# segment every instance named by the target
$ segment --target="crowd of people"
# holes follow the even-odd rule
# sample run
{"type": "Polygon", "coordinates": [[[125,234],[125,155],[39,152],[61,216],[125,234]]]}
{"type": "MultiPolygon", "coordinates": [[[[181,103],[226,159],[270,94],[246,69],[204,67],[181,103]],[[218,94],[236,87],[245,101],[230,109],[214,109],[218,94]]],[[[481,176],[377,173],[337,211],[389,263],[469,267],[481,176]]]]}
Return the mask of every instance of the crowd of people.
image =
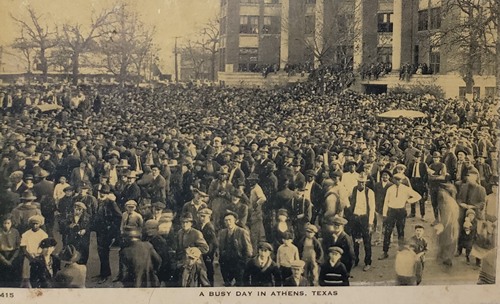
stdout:
{"type": "MultiPolygon", "coordinates": [[[[84,287],[89,256],[97,254],[100,262],[99,284],[113,279],[128,287],[180,286],[185,287],[213,286],[217,262],[225,286],[349,286],[350,272],[362,261],[363,271],[372,271],[372,246],[382,245],[383,252],[378,261],[395,254],[395,271],[399,285],[415,285],[421,282],[427,246],[422,225],[416,224],[414,236],[404,235],[408,217],[426,221],[425,215],[430,212],[438,235],[439,261],[451,268],[453,255],[464,253],[469,263],[471,255],[478,266],[495,251],[498,175],[497,121],[499,117],[494,100],[459,101],[404,94],[365,95],[346,90],[347,84],[331,88],[333,82],[316,80],[334,74],[349,80],[349,75],[325,70],[307,82],[271,90],[218,87],[187,87],[175,85],[147,88],[94,85],[74,87],[64,85],[48,87],[3,87],[0,100],[2,105],[0,184],[0,212],[3,224],[0,234],[0,285],[8,287],[84,287]],[[424,112],[428,118],[416,120],[405,117],[380,121],[378,114],[390,109],[417,110],[424,112]],[[59,104],[62,110],[43,112],[39,104],[59,104]],[[119,261],[109,260],[112,246],[120,247],[119,261]],[[90,252],[91,232],[96,234],[97,252],[90,252]],[[111,277],[111,263],[119,264],[118,277],[111,277]],[[394,228],[399,247],[390,251],[394,228]],[[58,254],[53,253],[58,241],[64,249],[58,254]],[[364,249],[364,257],[360,256],[361,243],[364,249]]],[[[480,281],[488,283],[495,279],[493,274],[484,267],[480,281]]]]}

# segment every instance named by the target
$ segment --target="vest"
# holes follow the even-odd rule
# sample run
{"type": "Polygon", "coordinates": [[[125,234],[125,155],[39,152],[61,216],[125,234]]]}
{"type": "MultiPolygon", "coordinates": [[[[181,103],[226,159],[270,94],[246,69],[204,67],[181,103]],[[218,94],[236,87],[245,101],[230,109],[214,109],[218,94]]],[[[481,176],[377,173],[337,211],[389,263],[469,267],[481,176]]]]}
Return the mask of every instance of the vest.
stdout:
{"type": "MultiPolygon", "coordinates": [[[[353,190],[351,197],[352,198],[351,207],[351,214],[354,215],[354,213],[357,201],[356,200],[357,194],[356,196],[357,188],[356,186],[353,190]]],[[[370,211],[369,204],[368,194],[369,188],[365,187],[365,197],[367,214],[365,215],[368,215],[370,211]]]]}

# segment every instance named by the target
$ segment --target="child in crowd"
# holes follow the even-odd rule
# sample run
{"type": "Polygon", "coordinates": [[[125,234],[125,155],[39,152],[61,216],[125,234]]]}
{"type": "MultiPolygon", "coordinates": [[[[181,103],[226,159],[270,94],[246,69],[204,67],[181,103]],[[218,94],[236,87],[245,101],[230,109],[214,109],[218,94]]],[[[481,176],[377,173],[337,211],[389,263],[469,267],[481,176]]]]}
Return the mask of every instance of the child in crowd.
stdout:
{"type": "Polygon", "coordinates": [[[40,215],[34,215],[28,219],[31,229],[23,233],[21,237],[21,241],[20,246],[25,258],[23,263],[22,274],[22,280],[21,287],[31,287],[30,282],[30,265],[41,253],[40,244],[44,239],[48,238],[47,233],[40,228],[44,223],[44,217],[40,215]]]}
{"type": "Polygon", "coordinates": [[[304,275],[307,279],[311,287],[312,286],[318,286],[319,269],[318,265],[323,259],[323,250],[321,244],[315,235],[318,231],[318,229],[315,225],[308,223],[305,230],[306,231],[305,235],[302,239],[298,244],[299,254],[301,258],[305,263],[304,268],[304,275]]]}
{"type": "Polygon", "coordinates": [[[292,275],[291,267],[291,263],[296,260],[299,260],[299,255],[298,248],[292,243],[293,239],[293,233],[288,232],[283,235],[283,244],[279,246],[277,253],[277,264],[280,269],[282,278],[287,278],[292,275]]]}
{"type": "Polygon", "coordinates": [[[128,200],[125,204],[126,211],[122,213],[122,219],[120,229],[120,233],[121,231],[122,235],[126,227],[133,227],[138,229],[141,230],[143,225],[143,217],[136,211],[137,207],[137,203],[132,200],[128,200]]]}
{"type": "Polygon", "coordinates": [[[464,222],[460,231],[458,242],[458,251],[456,256],[460,256],[465,248],[465,252],[466,260],[467,264],[470,264],[470,255],[477,233],[477,222],[475,218],[475,211],[469,208],[466,212],[466,216],[464,222]]]}
{"type": "Polygon", "coordinates": [[[319,276],[319,286],[349,286],[349,275],[347,271],[346,267],[340,260],[343,253],[344,253],[342,248],[335,246],[329,248],[329,258],[326,262],[322,264],[321,269],[319,276]]]}
{"type": "Polygon", "coordinates": [[[420,260],[417,264],[416,274],[417,282],[417,286],[421,283],[424,266],[425,260],[425,254],[428,249],[428,243],[424,236],[424,227],[421,225],[415,225],[415,233],[412,237],[410,241],[413,246],[415,253],[420,256],[420,260]]]}

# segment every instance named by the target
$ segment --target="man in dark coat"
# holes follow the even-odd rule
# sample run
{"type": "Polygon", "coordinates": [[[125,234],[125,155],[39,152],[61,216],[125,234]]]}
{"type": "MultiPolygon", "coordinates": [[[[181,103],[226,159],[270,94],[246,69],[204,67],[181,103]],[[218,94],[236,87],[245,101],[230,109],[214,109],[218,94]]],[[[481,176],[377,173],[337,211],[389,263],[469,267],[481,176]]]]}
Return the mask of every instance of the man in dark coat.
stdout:
{"type": "Polygon", "coordinates": [[[120,193],[117,198],[117,202],[120,207],[124,208],[125,203],[130,200],[135,200],[133,201],[139,202],[140,201],[141,193],[140,187],[137,185],[136,180],[137,176],[135,171],[130,171],[126,173],[127,182],[124,188],[120,193]]]}
{"type": "Polygon", "coordinates": [[[207,274],[210,286],[214,287],[214,259],[215,253],[218,248],[218,241],[214,226],[210,221],[212,212],[208,207],[203,209],[199,210],[198,214],[199,220],[199,227],[201,232],[209,247],[209,251],[205,254],[202,255],[203,260],[207,270],[207,274]]]}
{"type": "MultiPolygon", "coordinates": [[[[406,175],[410,180],[413,189],[423,197],[419,201],[420,213],[422,219],[425,215],[425,203],[426,199],[428,176],[427,167],[426,163],[421,161],[422,155],[421,151],[417,151],[414,156],[414,160],[410,162],[407,168],[406,175]]],[[[411,211],[409,217],[413,219],[416,215],[416,203],[411,205],[411,211]]]]}
{"type": "Polygon", "coordinates": [[[34,195],[38,198],[40,205],[41,212],[45,219],[46,231],[50,237],[53,233],[53,229],[55,220],[55,215],[54,213],[56,208],[53,195],[54,193],[54,184],[52,181],[48,181],[47,178],[49,175],[48,171],[43,170],[35,177],[41,180],[34,185],[33,189],[34,195]]]}
{"type": "Polygon", "coordinates": [[[186,248],[186,257],[181,266],[176,270],[175,281],[179,284],[176,286],[183,287],[207,287],[211,286],[209,281],[207,277],[207,273],[202,263],[198,262],[201,256],[201,252],[198,248],[194,247],[186,248]]]}
{"type": "Polygon", "coordinates": [[[200,250],[202,254],[208,253],[209,247],[201,232],[197,229],[193,228],[193,222],[194,220],[192,214],[188,213],[182,215],[181,220],[181,228],[177,234],[177,248],[176,246],[177,254],[177,258],[178,262],[184,261],[186,249],[189,247],[196,247],[200,250]]]}
{"type": "Polygon", "coordinates": [[[280,270],[276,263],[272,260],[271,255],[273,250],[272,245],[266,242],[261,242],[258,246],[258,255],[254,258],[248,261],[246,265],[245,270],[243,277],[244,286],[252,286],[256,287],[269,286],[267,287],[276,286],[281,286],[282,281],[281,276],[280,270]]]}
{"type": "Polygon", "coordinates": [[[145,221],[144,231],[145,229],[145,240],[151,243],[156,252],[159,254],[162,260],[162,264],[160,268],[157,273],[157,275],[160,281],[160,284],[164,282],[166,283],[170,279],[169,264],[168,266],[169,260],[168,246],[165,239],[159,235],[159,221],[152,219],[145,221]]]}
{"type": "Polygon", "coordinates": [[[355,261],[354,246],[351,237],[344,232],[344,227],[347,223],[347,220],[337,215],[333,216],[330,216],[325,219],[325,230],[323,236],[322,244],[324,252],[329,252],[329,248],[334,246],[342,249],[342,252],[340,260],[345,266],[347,273],[351,273],[350,272],[355,261]]]}
{"type": "Polygon", "coordinates": [[[53,287],[54,283],[54,277],[61,268],[61,264],[60,260],[57,256],[53,254],[54,249],[57,244],[56,240],[52,238],[46,238],[41,241],[39,246],[41,249],[41,255],[36,257],[31,261],[30,276],[30,282],[32,288],[49,288],[53,287]]]}
{"type": "Polygon", "coordinates": [[[219,242],[219,248],[220,258],[219,258],[221,273],[226,287],[233,285],[233,279],[236,286],[242,286],[244,270],[248,259],[252,257],[253,253],[250,237],[248,231],[236,225],[238,215],[233,212],[227,212],[224,216],[224,221],[226,228],[220,231],[218,236],[219,242]]]}
{"type": "Polygon", "coordinates": [[[126,229],[124,234],[125,238],[125,246],[120,253],[120,261],[122,265],[122,270],[123,274],[121,281],[125,288],[154,287],[159,287],[159,281],[156,272],[161,267],[161,258],[150,243],[141,241],[141,232],[134,228],[126,229]]]}

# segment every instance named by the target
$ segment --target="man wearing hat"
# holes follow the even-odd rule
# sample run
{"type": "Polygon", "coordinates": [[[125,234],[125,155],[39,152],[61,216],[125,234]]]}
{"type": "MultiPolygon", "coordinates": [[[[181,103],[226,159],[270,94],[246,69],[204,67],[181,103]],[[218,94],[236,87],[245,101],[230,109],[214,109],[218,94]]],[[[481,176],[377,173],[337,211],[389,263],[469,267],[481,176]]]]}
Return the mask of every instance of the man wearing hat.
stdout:
{"type": "Polygon", "coordinates": [[[91,184],[84,183],[80,188],[80,192],[75,198],[75,200],[83,203],[86,207],[86,212],[89,216],[90,220],[93,220],[97,211],[98,201],[97,203],[97,198],[93,196],[90,192],[91,188],[91,184]]]}
{"type": "Polygon", "coordinates": [[[151,182],[146,185],[144,185],[144,189],[147,193],[146,197],[151,199],[152,202],[160,201],[161,202],[166,203],[167,193],[166,193],[168,185],[164,177],[160,173],[160,168],[157,166],[152,166],[151,168],[152,178],[151,182]]]}
{"type": "Polygon", "coordinates": [[[80,187],[85,183],[86,183],[90,184],[93,177],[93,174],[92,169],[90,169],[87,162],[85,161],[81,161],[79,167],[73,169],[70,176],[70,184],[76,187],[80,187]]]}
{"type": "Polygon", "coordinates": [[[177,254],[177,261],[180,262],[185,258],[185,252],[188,247],[196,247],[200,250],[202,254],[206,254],[209,250],[209,246],[204,238],[202,233],[197,229],[193,227],[194,218],[191,213],[184,213],[181,217],[181,229],[177,233],[177,248],[176,246],[177,254]]]}
{"type": "Polygon", "coordinates": [[[54,214],[56,207],[53,195],[54,195],[54,182],[46,180],[50,173],[42,169],[36,177],[41,180],[33,186],[33,191],[36,197],[39,198],[40,207],[42,215],[45,217],[46,229],[48,234],[52,236],[54,224],[55,218],[55,214],[54,214]]]}
{"type": "Polygon", "coordinates": [[[266,242],[260,242],[257,247],[258,248],[258,252],[257,256],[249,260],[246,265],[243,280],[244,286],[261,287],[268,286],[266,287],[281,286],[282,279],[281,276],[280,271],[276,263],[272,260],[271,255],[273,251],[272,245],[266,242]]]}
{"type": "Polygon", "coordinates": [[[120,252],[120,261],[122,273],[119,278],[125,288],[155,287],[159,287],[159,281],[156,273],[159,269],[162,263],[161,258],[152,245],[148,242],[141,241],[141,231],[136,227],[127,227],[123,234],[125,247],[120,252]]]}
{"type": "Polygon", "coordinates": [[[50,288],[54,287],[54,277],[58,272],[61,268],[60,259],[55,255],[53,253],[57,244],[56,240],[52,238],[45,238],[40,242],[39,247],[41,249],[41,253],[35,257],[31,259],[30,275],[29,280],[32,288],[50,288]]]}
{"type": "Polygon", "coordinates": [[[375,245],[380,245],[383,241],[384,230],[383,226],[384,222],[383,217],[383,209],[386,193],[388,188],[394,184],[391,181],[392,173],[385,169],[381,171],[381,178],[379,182],[375,183],[373,191],[375,196],[375,206],[376,224],[375,231],[377,232],[378,236],[375,242],[375,245]]]}
{"type": "Polygon", "coordinates": [[[253,253],[253,249],[248,231],[236,225],[238,215],[233,212],[226,212],[223,218],[226,227],[219,232],[218,238],[219,242],[219,259],[221,272],[225,287],[233,286],[233,279],[235,286],[243,286],[243,276],[246,263],[248,259],[252,257],[253,253]]]}
{"type": "Polygon", "coordinates": [[[266,198],[266,200],[261,206],[263,214],[263,220],[264,230],[266,235],[270,235],[272,230],[274,218],[273,211],[273,207],[271,199],[275,196],[278,190],[278,179],[275,174],[277,168],[275,162],[268,162],[265,172],[267,172],[260,177],[256,175],[251,176],[253,180],[250,180],[250,175],[248,178],[249,183],[251,186],[254,182],[261,187],[263,193],[266,198]]]}
{"type": "Polygon", "coordinates": [[[296,260],[292,262],[291,261],[291,265],[292,275],[285,279],[284,280],[283,286],[287,286],[300,287],[310,286],[310,285],[307,279],[302,275],[304,271],[305,262],[301,260],[296,260]]]}
{"type": "Polygon", "coordinates": [[[478,174],[477,170],[469,170],[466,176],[465,183],[461,184],[458,189],[457,199],[456,200],[458,204],[461,208],[460,209],[459,224],[462,225],[465,217],[465,213],[468,209],[472,209],[476,212],[476,216],[478,220],[484,220],[484,210],[486,199],[486,192],[485,188],[478,183],[478,174]]]}
{"type": "Polygon", "coordinates": [[[12,215],[12,223],[13,227],[17,229],[19,232],[21,234],[30,229],[29,218],[35,215],[41,215],[41,212],[39,208],[38,204],[35,203],[36,197],[31,190],[26,190],[21,197],[21,204],[14,208],[11,213],[12,215]]]}
{"type": "Polygon", "coordinates": [[[456,153],[457,159],[456,166],[456,170],[452,175],[452,179],[458,186],[458,183],[466,181],[465,180],[467,175],[469,159],[467,157],[467,152],[464,150],[456,150],[455,155],[456,153]]]}
{"type": "Polygon", "coordinates": [[[332,246],[328,248],[328,260],[322,264],[321,269],[319,276],[319,286],[349,286],[349,272],[346,267],[342,262],[342,257],[344,254],[344,250],[340,247],[336,246],[332,246]]]}
{"type": "Polygon", "coordinates": [[[194,220],[194,226],[198,228],[198,214],[199,210],[203,209],[208,207],[205,201],[208,201],[209,195],[204,192],[203,192],[196,188],[195,187],[192,191],[193,195],[193,199],[190,201],[184,204],[182,208],[182,214],[189,213],[191,214],[194,220]]]}
{"type": "Polygon", "coordinates": [[[113,242],[119,238],[120,234],[119,226],[120,227],[122,213],[116,202],[116,197],[111,192],[110,185],[104,185],[99,193],[97,210],[93,224],[92,230],[96,231],[97,243],[97,251],[100,262],[100,271],[98,276],[99,284],[105,283],[111,275],[110,260],[109,261],[110,248],[113,242]]]}
{"type": "MultiPolygon", "coordinates": [[[[406,171],[405,175],[409,178],[412,188],[424,198],[425,198],[427,191],[428,175],[428,171],[427,164],[421,161],[422,157],[422,153],[419,151],[417,151],[414,156],[413,161],[409,162],[406,171]]],[[[421,199],[419,202],[421,219],[425,217],[425,199],[421,199]]],[[[409,216],[410,218],[414,218],[416,215],[416,205],[412,203],[411,208],[411,212],[409,216]]]]}
{"type": "Polygon", "coordinates": [[[446,182],[447,177],[448,173],[445,164],[441,162],[441,152],[435,151],[432,156],[432,163],[428,167],[428,184],[429,194],[431,202],[433,208],[433,212],[435,220],[434,225],[439,222],[438,203],[438,197],[437,199],[440,184],[446,182]]]}
{"type": "Polygon", "coordinates": [[[80,254],[80,259],[77,263],[86,265],[89,256],[90,236],[90,218],[87,212],[87,207],[84,203],[77,201],[74,205],[72,212],[69,213],[63,224],[60,228],[63,235],[66,235],[65,243],[69,245],[73,245],[80,254]]]}
{"type": "Polygon", "coordinates": [[[353,242],[351,237],[345,233],[344,228],[348,221],[342,217],[338,215],[330,215],[325,219],[324,224],[324,228],[322,244],[323,249],[324,253],[329,252],[329,248],[333,246],[338,247],[342,249],[341,257],[341,261],[345,266],[347,273],[350,273],[351,269],[354,264],[355,260],[354,247],[353,242]]]}
{"type": "Polygon", "coordinates": [[[160,280],[160,284],[167,283],[171,277],[169,253],[169,249],[167,243],[165,239],[159,235],[159,222],[154,219],[150,219],[145,222],[144,229],[144,235],[143,240],[147,241],[152,244],[154,249],[158,253],[162,260],[162,263],[157,273],[158,279],[160,280]]]}
{"type": "Polygon", "coordinates": [[[117,202],[120,207],[123,208],[125,203],[130,200],[139,201],[141,197],[141,190],[136,181],[137,177],[137,175],[135,171],[129,171],[124,175],[127,180],[122,191],[119,191],[119,194],[117,194],[117,202]]]}
{"type": "Polygon", "coordinates": [[[196,247],[190,247],[185,249],[185,258],[182,264],[177,271],[176,275],[176,279],[179,287],[209,287],[211,286],[207,276],[207,272],[203,266],[199,261],[202,254],[200,250],[196,247]]]}
{"type": "Polygon", "coordinates": [[[384,200],[383,213],[385,229],[384,234],[383,253],[379,260],[387,259],[391,236],[394,228],[396,225],[398,236],[398,240],[401,245],[404,240],[404,231],[407,213],[406,210],[406,205],[414,203],[418,201],[422,198],[420,194],[415,191],[410,187],[403,184],[402,181],[405,177],[405,175],[399,173],[393,176],[394,184],[387,189],[386,195],[384,200]]]}
{"type": "Polygon", "coordinates": [[[212,210],[207,207],[198,211],[199,225],[200,230],[209,247],[209,251],[202,256],[207,270],[207,274],[210,286],[214,287],[214,266],[213,266],[215,254],[218,248],[218,241],[216,232],[214,226],[211,221],[212,210]]]}
{"type": "Polygon", "coordinates": [[[137,202],[133,200],[132,200],[125,202],[125,209],[126,211],[122,213],[122,218],[120,226],[120,231],[122,235],[125,228],[126,227],[134,227],[138,229],[142,229],[143,224],[144,220],[141,214],[136,211],[137,209],[137,202]]]}
{"type": "Polygon", "coordinates": [[[355,266],[357,266],[359,259],[359,244],[361,240],[363,241],[365,254],[364,262],[365,264],[364,271],[368,271],[371,267],[372,260],[371,257],[372,252],[371,243],[371,235],[373,231],[373,227],[375,216],[375,197],[374,193],[370,188],[366,187],[367,180],[367,176],[365,173],[361,173],[358,177],[358,185],[352,191],[350,198],[350,212],[351,216],[350,221],[350,227],[352,232],[352,236],[354,240],[355,266]]]}
{"type": "Polygon", "coordinates": [[[40,255],[40,251],[39,250],[41,242],[49,236],[41,228],[44,223],[44,218],[40,215],[32,215],[28,220],[29,226],[30,224],[30,229],[25,232],[21,234],[21,241],[20,245],[21,251],[24,257],[22,272],[22,282],[21,287],[29,287],[30,271],[30,264],[36,257],[40,255]]]}
{"type": "Polygon", "coordinates": [[[23,171],[13,171],[9,176],[9,180],[11,183],[11,191],[16,193],[20,195],[22,195],[24,191],[28,190],[27,186],[23,180],[23,171]]]}
{"type": "Polygon", "coordinates": [[[306,180],[305,188],[304,193],[305,198],[311,202],[312,208],[312,213],[310,221],[311,223],[315,223],[318,215],[323,204],[323,200],[324,196],[323,188],[315,181],[316,173],[314,170],[307,170],[305,174],[306,180]]]}
{"type": "Polygon", "coordinates": [[[234,186],[228,181],[229,173],[227,166],[222,166],[219,171],[217,179],[213,180],[208,188],[208,192],[210,199],[208,203],[213,212],[212,219],[217,231],[221,226],[222,220],[222,216],[224,213],[225,207],[231,203],[231,194],[233,190],[234,186]]]}
{"type": "Polygon", "coordinates": [[[250,190],[249,204],[248,209],[248,218],[247,223],[249,228],[252,241],[252,247],[257,248],[258,243],[266,240],[266,237],[264,227],[264,221],[263,206],[266,202],[267,198],[264,193],[263,190],[259,184],[259,178],[257,174],[253,173],[247,179],[250,190]]]}
{"type": "Polygon", "coordinates": [[[68,245],[63,248],[59,255],[60,260],[65,264],[61,269],[54,277],[54,288],[85,288],[87,266],[76,263],[80,260],[80,254],[77,250],[73,245],[68,245]]]}

